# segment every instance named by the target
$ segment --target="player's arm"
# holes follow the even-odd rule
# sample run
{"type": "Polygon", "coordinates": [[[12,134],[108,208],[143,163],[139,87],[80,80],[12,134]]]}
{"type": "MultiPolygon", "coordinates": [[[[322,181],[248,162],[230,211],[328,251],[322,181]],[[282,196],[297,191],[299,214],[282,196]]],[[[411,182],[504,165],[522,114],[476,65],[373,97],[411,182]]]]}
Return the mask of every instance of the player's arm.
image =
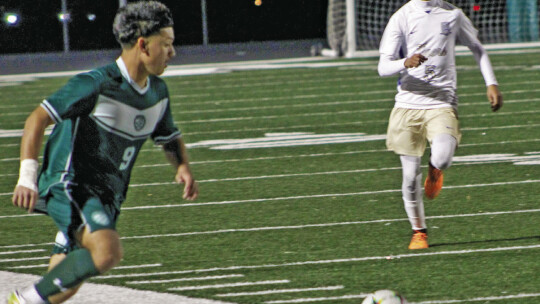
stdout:
{"type": "Polygon", "coordinates": [[[400,21],[401,15],[393,15],[391,18],[386,27],[382,37],[379,50],[380,54],[378,69],[379,75],[383,77],[397,74],[406,69],[418,67],[428,59],[421,54],[414,54],[407,58],[400,58],[399,53],[405,38],[403,29],[400,21]]]}
{"type": "Polygon", "coordinates": [[[40,106],[33,111],[27,119],[25,123],[23,135],[21,142],[21,146],[20,157],[21,163],[18,183],[16,185],[12,199],[13,204],[21,208],[27,209],[29,213],[33,212],[34,207],[38,197],[37,178],[38,169],[39,165],[38,161],[38,157],[43,140],[46,127],[54,122],[53,121],[47,111],[40,106]]]}
{"type": "Polygon", "coordinates": [[[503,106],[503,97],[498,87],[498,83],[495,76],[492,65],[487,52],[477,37],[477,31],[472,24],[472,22],[464,15],[462,13],[460,17],[461,25],[460,31],[457,37],[459,41],[470,49],[474,56],[479,66],[487,87],[487,97],[491,105],[492,111],[497,111],[503,106]]]}
{"type": "Polygon", "coordinates": [[[185,145],[181,137],[178,137],[162,145],[165,152],[166,156],[169,161],[177,170],[175,180],[178,183],[184,183],[184,189],[183,198],[189,200],[193,200],[197,198],[198,194],[198,187],[192,174],[189,165],[188,156],[185,145]]]}

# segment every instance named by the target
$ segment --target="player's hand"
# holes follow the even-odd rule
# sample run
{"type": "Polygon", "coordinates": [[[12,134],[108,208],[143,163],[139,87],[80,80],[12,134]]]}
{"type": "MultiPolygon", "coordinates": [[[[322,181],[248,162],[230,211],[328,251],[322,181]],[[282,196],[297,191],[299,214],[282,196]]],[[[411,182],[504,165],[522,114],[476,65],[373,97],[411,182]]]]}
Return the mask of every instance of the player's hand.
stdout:
{"type": "Polygon", "coordinates": [[[196,182],[193,177],[188,165],[183,164],[178,167],[177,173],[175,177],[175,181],[180,184],[184,183],[184,188],[183,199],[190,200],[195,200],[198,196],[198,186],[196,182]]]}
{"type": "Polygon", "coordinates": [[[503,103],[503,99],[502,95],[499,90],[497,85],[489,85],[487,89],[487,95],[489,102],[490,102],[492,111],[494,112],[498,110],[502,107],[503,103]]]}
{"type": "Polygon", "coordinates": [[[421,54],[415,54],[405,60],[404,66],[407,68],[414,68],[420,66],[423,62],[427,61],[428,58],[424,56],[421,54]]]}
{"type": "Polygon", "coordinates": [[[13,194],[12,201],[15,206],[28,210],[29,214],[33,212],[38,196],[37,192],[29,188],[19,185],[15,189],[13,194]]]}

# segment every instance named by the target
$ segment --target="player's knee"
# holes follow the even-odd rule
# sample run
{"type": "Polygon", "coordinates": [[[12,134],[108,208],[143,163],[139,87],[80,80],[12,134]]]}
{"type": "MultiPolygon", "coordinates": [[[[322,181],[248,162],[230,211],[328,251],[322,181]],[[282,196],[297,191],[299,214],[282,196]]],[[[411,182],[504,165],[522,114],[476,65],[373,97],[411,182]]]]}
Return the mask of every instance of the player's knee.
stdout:
{"type": "Polygon", "coordinates": [[[100,273],[104,273],[111,269],[118,264],[119,264],[123,257],[123,251],[121,247],[113,250],[109,250],[97,253],[98,254],[93,255],[94,263],[96,268],[100,273]]]}
{"type": "Polygon", "coordinates": [[[436,155],[438,156],[432,155],[432,156],[430,160],[432,165],[436,168],[442,170],[444,170],[451,166],[452,162],[452,155],[450,154],[447,154],[443,155],[436,155]]]}

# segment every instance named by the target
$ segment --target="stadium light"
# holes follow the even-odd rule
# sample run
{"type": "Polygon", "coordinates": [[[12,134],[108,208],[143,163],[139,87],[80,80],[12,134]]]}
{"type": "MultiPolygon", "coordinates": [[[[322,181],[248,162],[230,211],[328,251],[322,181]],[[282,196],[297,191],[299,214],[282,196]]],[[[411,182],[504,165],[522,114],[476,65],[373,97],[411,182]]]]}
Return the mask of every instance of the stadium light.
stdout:
{"type": "Polygon", "coordinates": [[[92,22],[96,20],[96,15],[92,13],[88,13],[86,16],[88,21],[91,21],[92,22]]]}
{"type": "Polygon", "coordinates": [[[3,20],[6,25],[11,26],[15,26],[19,24],[21,19],[19,15],[17,13],[13,13],[7,12],[5,14],[4,12],[3,20]]]}
{"type": "Polygon", "coordinates": [[[71,21],[71,17],[70,13],[58,13],[57,16],[59,21],[62,22],[69,22],[71,21]]]}

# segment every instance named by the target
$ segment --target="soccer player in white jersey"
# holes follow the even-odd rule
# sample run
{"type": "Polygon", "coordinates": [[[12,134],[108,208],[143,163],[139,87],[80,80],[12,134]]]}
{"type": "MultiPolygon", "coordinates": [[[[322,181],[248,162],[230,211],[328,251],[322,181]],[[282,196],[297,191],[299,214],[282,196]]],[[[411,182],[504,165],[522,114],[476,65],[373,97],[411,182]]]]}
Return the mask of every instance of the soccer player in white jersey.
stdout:
{"type": "Polygon", "coordinates": [[[45,100],[31,113],[26,122],[21,143],[21,167],[18,183],[13,194],[13,204],[19,207],[48,214],[52,218],[59,229],[50,262],[49,271],[35,284],[9,295],[7,304],[29,304],[62,303],[75,294],[85,280],[109,270],[121,261],[123,251],[116,225],[121,206],[126,196],[132,168],[139,151],[148,138],[161,145],[176,170],[175,180],[179,183],[184,183],[184,199],[193,200],[198,196],[198,189],[190,169],[186,151],[180,132],[176,127],[171,113],[167,85],[157,76],[163,73],[169,60],[175,55],[173,22],[170,10],[164,5],[155,1],[131,2],[118,10],[113,26],[113,31],[123,50],[117,61],[103,67],[74,76],[67,84],[45,100]],[[38,177],[38,156],[46,126],[54,123],[55,127],[48,139],[40,172],[38,177]]]}
{"type": "Polygon", "coordinates": [[[422,176],[420,163],[426,147],[426,141],[430,142],[431,152],[428,175],[424,184],[426,197],[433,199],[438,195],[442,187],[443,179],[442,171],[451,165],[453,155],[461,137],[457,113],[458,99],[456,92],[455,46],[458,42],[468,47],[472,52],[479,66],[487,87],[487,96],[493,111],[497,111],[502,105],[502,97],[488,55],[477,37],[477,31],[462,10],[442,0],[410,0],[391,16],[384,32],[380,45],[380,56],[378,71],[381,76],[399,75],[395,105],[390,116],[387,135],[387,148],[399,155],[402,165],[402,195],[406,211],[413,230],[413,235],[408,249],[419,249],[428,248],[427,235],[421,183],[422,176]]]}

